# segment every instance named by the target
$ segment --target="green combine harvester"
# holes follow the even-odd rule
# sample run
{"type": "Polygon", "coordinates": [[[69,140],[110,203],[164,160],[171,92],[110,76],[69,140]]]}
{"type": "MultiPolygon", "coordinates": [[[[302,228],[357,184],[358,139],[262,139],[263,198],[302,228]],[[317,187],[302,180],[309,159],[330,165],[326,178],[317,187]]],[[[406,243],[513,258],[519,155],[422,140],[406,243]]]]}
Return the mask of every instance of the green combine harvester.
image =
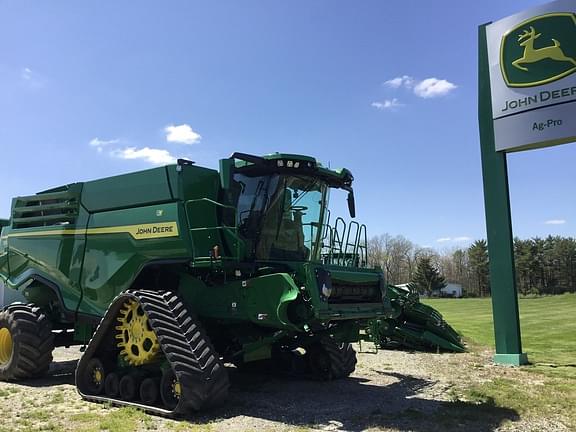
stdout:
{"type": "Polygon", "coordinates": [[[351,171],[327,169],[310,157],[278,153],[262,157],[237,153],[220,161],[220,171],[197,166],[183,159],[173,165],[51,189],[33,195],[13,198],[11,220],[0,220],[0,279],[7,292],[17,293],[27,300],[6,305],[0,313],[0,379],[10,381],[37,377],[48,371],[54,346],[87,345],[75,371],[78,391],[87,400],[134,406],[156,414],[175,416],[221,404],[227,397],[229,381],[224,362],[242,367],[267,359],[288,373],[327,380],[345,377],[355,370],[356,355],[350,343],[370,337],[379,344],[393,340],[449,349],[462,346],[454,333],[447,330],[438,314],[423,307],[413,295],[403,297],[387,286],[381,270],[368,268],[366,226],[331,217],[327,202],[331,188],[347,191],[350,216],[355,214],[351,171]]]}

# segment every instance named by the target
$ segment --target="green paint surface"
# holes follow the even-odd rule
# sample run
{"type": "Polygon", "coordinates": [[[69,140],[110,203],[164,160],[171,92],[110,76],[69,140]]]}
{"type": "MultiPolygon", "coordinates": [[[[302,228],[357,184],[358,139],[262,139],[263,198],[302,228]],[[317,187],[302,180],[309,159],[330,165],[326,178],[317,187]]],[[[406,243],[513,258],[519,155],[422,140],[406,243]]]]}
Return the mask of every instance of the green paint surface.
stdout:
{"type": "Polygon", "coordinates": [[[478,35],[479,45],[479,53],[478,72],[479,76],[478,101],[479,123],[484,194],[488,247],[490,259],[490,273],[496,352],[498,354],[522,354],[521,336],[518,315],[517,293],[515,279],[512,230],[506,157],[505,153],[495,151],[494,127],[492,117],[492,109],[487,42],[486,41],[486,26],[480,26],[478,35]]]}

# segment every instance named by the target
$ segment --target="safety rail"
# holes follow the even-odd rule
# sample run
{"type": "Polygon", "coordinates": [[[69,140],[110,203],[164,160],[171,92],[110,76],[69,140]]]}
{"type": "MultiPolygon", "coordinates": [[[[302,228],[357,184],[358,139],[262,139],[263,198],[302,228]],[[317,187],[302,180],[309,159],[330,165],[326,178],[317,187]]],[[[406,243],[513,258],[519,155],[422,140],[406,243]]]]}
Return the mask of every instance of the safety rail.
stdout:
{"type": "Polygon", "coordinates": [[[367,233],[366,226],[355,221],[351,221],[347,224],[341,217],[337,218],[333,227],[329,223],[329,216],[322,230],[321,243],[321,255],[323,263],[351,267],[367,267],[367,233]]]}
{"type": "Polygon", "coordinates": [[[236,214],[237,209],[233,206],[226,205],[207,198],[200,198],[186,201],[184,206],[189,227],[189,231],[193,246],[195,264],[207,263],[211,264],[217,261],[236,261],[240,259],[242,241],[238,234],[236,214]],[[219,225],[210,226],[214,221],[225,222],[219,225]],[[204,250],[206,254],[202,254],[204,250]]]}

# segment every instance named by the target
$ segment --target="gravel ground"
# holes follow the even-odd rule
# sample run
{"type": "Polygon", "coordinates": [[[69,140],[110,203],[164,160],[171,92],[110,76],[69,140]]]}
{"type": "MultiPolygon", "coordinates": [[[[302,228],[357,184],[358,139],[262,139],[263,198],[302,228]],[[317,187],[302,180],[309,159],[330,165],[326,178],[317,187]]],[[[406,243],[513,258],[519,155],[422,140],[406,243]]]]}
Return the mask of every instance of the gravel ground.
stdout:
{"type": "MultiPolygon", "coordinates": [[[[267,431],[302,430],[326,430],[349,431],[372,430],[397,431],[448,431],[455,430],[478,431],[568,431],[559,418],[525,418],[513,410],[475,402],[468,402],[457,396],[459,389],[469,384],[480,383],[500,378],[519,380],[535,387],[542,384],[538,376],[519,369],[494,366],[490,360],[490,353],[442,354],[410,353],[395,351],[375,351],[371,345],[362,345],[364,352],[359,352],[357,369],[350,378],[326,383],[252,373],[241,373],[234,368],[230,369],[232,384],[230,397],[226,406],[179,422],[137,413],[136,420],[126,429],[156,430],[267,431]]],[[[82,401],[75,390],[73,372],[80,351],[74,348],[55,350],[55,361],[48,377],[17,384],[0,383],[0,406],[4,420],[0,425],[0,430],[110,430],[123,429],[112,421],[114,417],[135,414],[107,406],[82,401]]]]}

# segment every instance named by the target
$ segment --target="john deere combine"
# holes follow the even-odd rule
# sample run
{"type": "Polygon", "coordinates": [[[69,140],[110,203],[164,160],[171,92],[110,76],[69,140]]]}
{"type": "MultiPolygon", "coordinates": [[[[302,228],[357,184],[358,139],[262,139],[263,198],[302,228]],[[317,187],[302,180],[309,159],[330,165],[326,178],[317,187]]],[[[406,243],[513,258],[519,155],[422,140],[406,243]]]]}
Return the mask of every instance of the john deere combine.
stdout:
{"type": "Polygon", "coordinates": [[[344,378],[354,371],[357,356],[349,343],[360,340],[360,331],[399,316],[390,301],[382,271],[367,268],[366,227],[353,221],[347,224],[341,217],[331,221],[328,198],[331,189],[347,190],[349,211],[354,218],[353,178],[349,170],[329,170],[310,157],[282,154],[260,157],[237,153],[220,162],[220,171],[203,168],[181,159],[174,165],[82,183],[71,184],[13,200],[11,220],[1,220],[0,253],[0,279],[9,290],[18,290],[29,302],[8,304],[0,313],[0,380],[18,380],[40,375],[48,370],[54,346],[87,345],[75,371],[78,390],[85,399],[134,406],[166,416],[218,405],[226,399],[229,383],[224,361],[241,366],[267,358],[283,370],[322,379],[344,378]]]}

